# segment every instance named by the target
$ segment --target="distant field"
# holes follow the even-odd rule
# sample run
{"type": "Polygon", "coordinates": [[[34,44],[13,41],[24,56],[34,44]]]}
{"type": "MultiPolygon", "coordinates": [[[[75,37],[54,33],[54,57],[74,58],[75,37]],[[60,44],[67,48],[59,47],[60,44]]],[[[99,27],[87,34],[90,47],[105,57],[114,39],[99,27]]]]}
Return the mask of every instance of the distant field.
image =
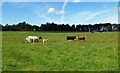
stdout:
{"type": "Polygon", "coordinates": [[[105,32],[101,33],[97,32],[93,33],[87,32],[46,32],[30,32],[26,31],[22,32],[13,32],[8,31],[2,33],[2,45],[3,51],[2,49],[3,61],[3,71],[7,70],[8,71],[52,71],[76,71],[96,71],[94,70],[105,71],[118,70],[118,33],[116,32],[105,32]],[[48,43],[43,44],[42,42],[33,43],[29,43],[25,42],[25,37],[29,35],[32,35],[46,37],[49,39],[48,43]],[[86,35],[86,41],[67,41],[65,37],[69,35],[86,35]]]}

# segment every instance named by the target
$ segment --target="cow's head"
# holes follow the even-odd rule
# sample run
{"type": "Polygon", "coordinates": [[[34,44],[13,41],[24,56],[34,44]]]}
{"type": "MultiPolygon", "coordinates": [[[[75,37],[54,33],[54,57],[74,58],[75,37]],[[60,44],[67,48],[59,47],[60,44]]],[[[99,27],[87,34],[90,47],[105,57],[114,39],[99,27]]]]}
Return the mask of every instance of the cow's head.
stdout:
{"type": "Polygon", "coordinates": [[[39,37],[39,39],[42,39],[42,37],[39,37]]]}

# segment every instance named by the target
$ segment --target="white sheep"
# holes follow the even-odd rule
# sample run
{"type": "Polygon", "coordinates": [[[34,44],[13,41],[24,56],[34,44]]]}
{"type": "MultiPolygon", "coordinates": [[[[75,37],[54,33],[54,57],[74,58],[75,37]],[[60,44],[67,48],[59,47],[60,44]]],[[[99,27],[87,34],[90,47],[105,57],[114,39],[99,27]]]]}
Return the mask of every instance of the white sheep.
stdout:
{"type": "Polygon", "coordinates": [[[26,37],[26,39],[25,40],[29,42],[31,42],[30,38],[26,37]]]}
{"type": "Polygon", "coordinates": [[[47,38],[43,38],[43,43],[47,42],[45,43],[47,43],[48,39],[47,38]]]}
{"type": "Polygon", "coordinates": [[[39,37],[35,36],[29,36],[25,39],[29,42],[35,42],[39,41],[39,37]]]}

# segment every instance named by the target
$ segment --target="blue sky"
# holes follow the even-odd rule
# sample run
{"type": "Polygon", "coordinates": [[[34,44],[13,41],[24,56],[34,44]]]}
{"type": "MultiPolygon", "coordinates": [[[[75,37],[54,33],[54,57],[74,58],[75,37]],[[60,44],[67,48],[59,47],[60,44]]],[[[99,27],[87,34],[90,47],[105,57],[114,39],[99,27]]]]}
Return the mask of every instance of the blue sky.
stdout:
{"type": "MultiPolygon", "coordinates": [[[[90,24],[99,23],[118,23],[118,2],[69,2],[65,1],[67,2],[3,2],[2,5],[2,24],[4,24],[4,25],[8,23],[9,24],[17,24],[17,23],[25,21],[31,24],[35,25],[39,25],[43,23],[49,22],[62,23],[68,23],[72,25],[73,23],[76,24],[87,24],[92,23],[90,24]]],[[[1,24],[1,20],[0,22],[1,24]]]]}
{"type": "MultiPolygon", "coordinates": [[[[3,0],[3,2],[64,2],[66,0],[3,0]]],[[[68,2],[78,1],[85,2],[118,2],[120,0],[68,0],[68,2]]]]}

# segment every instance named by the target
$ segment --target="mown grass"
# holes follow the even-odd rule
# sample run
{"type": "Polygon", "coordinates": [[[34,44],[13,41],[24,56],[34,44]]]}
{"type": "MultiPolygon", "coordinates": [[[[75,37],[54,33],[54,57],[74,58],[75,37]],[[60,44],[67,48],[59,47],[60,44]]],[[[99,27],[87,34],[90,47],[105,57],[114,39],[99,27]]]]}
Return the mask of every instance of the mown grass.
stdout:
{"type": "Polygon", "coordinates": [[[84,32],[58,32],[30,32],[26,31],[22,32],[13,32],[7,31],[9,32],[3,32],[2,37],[2,46],[3,64],[3,71],[109,71],[113,70],[112,71],[118,70],[118,33],[116,32],[105,32],[101,33],[95,32],[96,33],[84,32]],[[25,37],[29,35],[32,35],[46,37],[49,39],[48,43],[43,44],[42,42],[33,43],[29,43],[25,42],[25,37]],[[85,35],[87,36],[86,41],[67,41],[65,37],[69,35],[85,35]]]}

